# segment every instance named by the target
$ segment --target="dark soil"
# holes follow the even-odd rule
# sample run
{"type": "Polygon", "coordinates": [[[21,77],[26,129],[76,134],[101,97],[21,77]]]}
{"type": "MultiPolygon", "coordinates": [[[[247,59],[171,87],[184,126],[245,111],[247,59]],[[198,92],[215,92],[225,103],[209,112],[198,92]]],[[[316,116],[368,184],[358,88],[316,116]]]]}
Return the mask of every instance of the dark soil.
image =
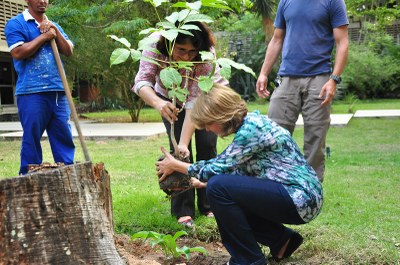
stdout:
{"type": "Polygon", "coordinates": [[[191,238],[182,238],[178,239],[177,244],[181,247],[185,246],[190,247],[203,247],[207,250],[208,254],[206,255],[196,252],[191,253],[189,261],[184,258],[177,260],[171,260],[166,257],[161,249],[153,248],[147,243],[145,243],[141,240],[132,241],[128,235],[115,235],[115,243],[118,250],[122,257],[126,260],[129,265],[179,265],[219,265],[226,264],[230,257],[226,250],[220,242],[205,243],[191,238]]]}

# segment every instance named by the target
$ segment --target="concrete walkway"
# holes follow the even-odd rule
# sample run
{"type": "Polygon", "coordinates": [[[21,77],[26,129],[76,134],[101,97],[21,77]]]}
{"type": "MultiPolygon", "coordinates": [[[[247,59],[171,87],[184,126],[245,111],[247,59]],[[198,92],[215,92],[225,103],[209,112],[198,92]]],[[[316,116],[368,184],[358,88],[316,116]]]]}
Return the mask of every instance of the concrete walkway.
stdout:
{"type": "MultiPolygon", "coordinates": [[[[100,123],[80,122],[79,124],[85,140],[117,139],[134,140],[139,140],[151,137],[155,137],[166,134],[166,131],[163,123],[111,123],[113,124],[105,123],[100,123]]],[[[21,139],[23,131],[19,122],[0,122],[0,140],[8,140],[21,139]]],[[[74,124],[72,122],[72,132],[74,137],[78,137],[78,134],[74,124]]],[[[43,137],[47,137],[46,131],[43,137]]]]}
{"type": "MultiPolygon", "coordinates": [[[[157,137],[161,135],[166,135],[166,130],[162,122],[156,123],[96,123],[88,121],[83,121],[79,123],[85,140],[123,139],[126,140],[140,140],[152,137],[157,137]]],[[[331,127],[342,127],[347,125],[351,118],[368,117],[400,117],[400,110],[360,110],[354,114],[331,114],[331,127]]],[[[22,128],[19,122],[0,122],[0,140],[8,140],[21,139],[22,135],[22,128]]],[[[298,126],[303,126],[303,118],[300,116],[296,124],[298,126]]],[[[73,123],[72,125],[74,137],[79,137],[73,123]]],[[[46,132],[44,137],[47,137],[46,132]]]]}
{"type": "Polygon", "coordinates": [[[355,118],[371,118],[390,117],[400,117],[400,110],[358,110],[360,111],[356,111],[356,112],[354,115],[355,118]]]}
{"type": "MultiPolygon", "coordinates": [[[[353,116],[353,114],[331,114],[331,121],[330,126],[333,127],[343,127],[347,125],[350,120],[353,116]]],[[[300,114],[299,118],[296,123],[296,126],[303,126],[304,124],[302,116],[300,114]]]]}

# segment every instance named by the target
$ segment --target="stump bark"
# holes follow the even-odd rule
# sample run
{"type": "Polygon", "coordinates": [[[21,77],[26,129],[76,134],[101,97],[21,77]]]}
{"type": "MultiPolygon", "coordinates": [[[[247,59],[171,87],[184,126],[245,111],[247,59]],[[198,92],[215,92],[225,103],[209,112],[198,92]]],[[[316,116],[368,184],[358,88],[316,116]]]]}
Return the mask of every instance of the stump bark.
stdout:
{"type": "Polygon", "coordinates": [[[117,251],[114,242],[114,234],[112,218],[112,201],[110,187],[110,178],[102,163],[93,166],[91,162],[85,162],[62,167],[41,172],[37,172],[24,176],[0,181],[0,264],[114,264],[126,264],[117,251]]]}

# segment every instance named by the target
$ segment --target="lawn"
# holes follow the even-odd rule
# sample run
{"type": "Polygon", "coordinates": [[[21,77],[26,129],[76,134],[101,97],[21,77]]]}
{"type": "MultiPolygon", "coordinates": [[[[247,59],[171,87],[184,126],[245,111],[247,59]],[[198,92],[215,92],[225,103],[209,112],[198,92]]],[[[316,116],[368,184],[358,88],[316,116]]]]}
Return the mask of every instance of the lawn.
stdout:
{"type": "MultiPolygon", "coordinates": [[[[335,101],[332,106],[332,114],[343,114],[354,113],[358,110],[389,109],[400,109],[400,100],[390,100],[386,99],[382,100],[365,100],[361,101],[357,100],[350,99],[346,100],[340,101],[335,101]]],[[[87,118],[96,120],[99,122],[131,122],[129,115],[127,110],[117,110],[113,111],[84,113],[80,115],[87,118]]],[[[160,122],[161,118],[159,114],[153,109],[149,107],[146,107],[141,110],[139,118],[139,122],[160,122]]],[[[269,103],[264,100],[260,100],[257,102],[252,102],[248,103],[248,107],[250,111],[259,110],[263,113],[267,113],[269,103]]]]}
{"type": "MultiPolygon", "coordinates": [[[[294,264],[400,264],[400,234],[399,230],[400,208],[398,204],[400,199],[400,148],[399,137],[400,119],[379,119],[353,118],[346,127],[331,127],[326,144],[331,148],[331,156],[327,160],[324,187],[325,200],[322,212],[317,219],[308,224],[294,227],[305,236],[305,243],[290,261],[294,264]]],[[[160,154],[159,146],[167,146],[166,136],[153,139],[141,141],[106,140],[102,141],[86,141],[93,162],[104,162],[111,177],[115,231],[119,233],[132,234],[141,230],[151,230],[164,233],[173,233],[182,229],[170,215],[170,204],[164,193],[159,190],[154,165],[160,154]]],[[[20,141],[0,142],[0,178],[15,176],[18,170],[20,141]]],[[[203,240],[211,240],[219,238],[214,220],[197,215],[196,220],[196,232],[188,231],[190,236],[203,240]]],[[[361,108],[356,104],[357,109],[383,109],[393,108],[400,109],[399,101],[386,102],[367,103],[361,108]],[[377,103],[379,107],[373,107],[377,103]]],[[[48,143],[43,142],[45,161],[52,161],[48,143]]],[[[217,140],[219,152],[232,140],[229,138],[217,140]]],[[[302,128],[295,129],[294,138],[302,146],[302,128]]],[[[77,142],[76,160],[84,161],[78,140],[77,142]]],[[[347,105],[342,104],[339,112],[344,113],[347,105]]]]}

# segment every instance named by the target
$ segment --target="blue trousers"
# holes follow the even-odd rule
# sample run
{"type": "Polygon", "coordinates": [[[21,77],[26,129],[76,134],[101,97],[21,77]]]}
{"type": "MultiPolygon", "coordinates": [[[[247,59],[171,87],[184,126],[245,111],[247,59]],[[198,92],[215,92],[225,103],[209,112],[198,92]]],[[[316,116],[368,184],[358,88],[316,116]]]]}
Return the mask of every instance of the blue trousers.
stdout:
{"type": "Polygon", "coordinates": [[[269,247],[273,255],[276,256],[281,248],[291,236],[295,232],[282,224],[305,224],[298,213],[292,199],[282,184],[270,180],[240,175],[216,175],[209,179],[206,190],[208,200],[215,216],[223,244],[231,256],[229,264],[251,265],[266,265],[266,260],[265,256],[261,250],[259,243],[269,247]]]}
{"type": "Polygon", "coordinates": [[[38,93],[22,95],[17,95],[17,101],[20,121],[23,129],[22,145],[20,155],[21,161],[19,174],[27,174],[29,164],[41,164],[43,159],[40,141],[45,130],[46,130],[50,144],[53,156],[55,162],[61,162],[65,164],[72,164],[74,160],[74,154],[75,148],[72,136],[71,127],[69,123],[70,117],[70,110],[67,98],[64,92],[47,92],[43,93],[38,93]]]}

